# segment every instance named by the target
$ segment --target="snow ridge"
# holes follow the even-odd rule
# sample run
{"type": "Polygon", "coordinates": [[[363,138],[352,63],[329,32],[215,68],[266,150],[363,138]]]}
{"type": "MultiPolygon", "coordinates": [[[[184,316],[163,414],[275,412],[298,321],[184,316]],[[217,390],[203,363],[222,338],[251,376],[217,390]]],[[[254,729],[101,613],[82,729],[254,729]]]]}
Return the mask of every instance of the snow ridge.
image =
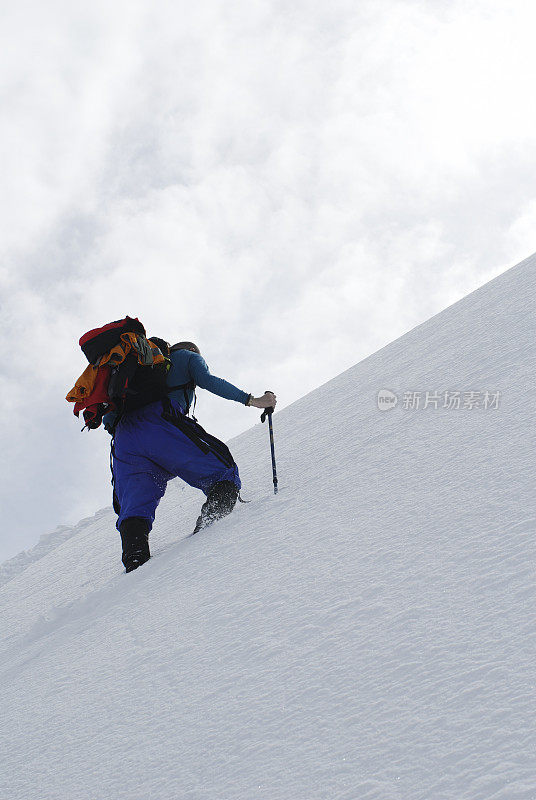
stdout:
{"type": "Polygon", "coordinates": [[[70,526],[60,525],[53,531],[47,534],[43,534],[36,545],[28,551],[24,551],[9,559],[0,565],[0,587],[10,580],[24,571],[28,566],[45,557],[60,545],[75,535],[85,527],[96,519],[100,519],[104,514],[108,513],[109,509],[104,509],[99,511],[92,517],[82,520],[75,526],[70,526]]]}
{"type": "Polygon", "coordinates": [[[267,427],[259,424],[230,443],[251,502],[197,537],[189,538],[202,497],[174,481],[160,507],[151,538],[153,559],[131,575],[123,575],[113,513],[108,509],[68,531],[60,530],[0,588],[2,631],[0,670],[4,692],[0,747],[3,756],[0,795],[19,800],[111,797],[115,800],[248,800],[259,796],[275,800],[523,800],[535,797],[534,666],[535,468],[534,464],[536,257],[532,257],[274,416],[280,494],[272,495],[267,427]],[[501,392],[496,408],[404,407],[404,392],[501,392]],[[377,410],[377,392],[386,387],[400,396],[399,405],[387,412],[377,410]]]}

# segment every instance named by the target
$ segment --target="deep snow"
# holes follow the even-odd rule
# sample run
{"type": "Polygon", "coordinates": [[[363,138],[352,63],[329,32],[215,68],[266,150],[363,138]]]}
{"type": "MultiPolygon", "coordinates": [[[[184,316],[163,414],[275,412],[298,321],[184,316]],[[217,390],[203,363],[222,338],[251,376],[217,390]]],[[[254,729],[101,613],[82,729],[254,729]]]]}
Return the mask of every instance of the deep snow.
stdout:
{"type": "MultiPolygon", "coordinates": [[[[1,670],[2,691],[0,797],[12,800],[249,800],[256,797],[272,800],[526,800],[536,798],[534,537],[536,522],[534,461],[536,260],[533,256],[273,417],[281,492],[273,496],[267,426],[260,424],[231,442],[250,505],[239,505],[231,517],[188,540],[203,496],[173,481],[160,507],[151,538],[153,560],[132,574],[123,574],[113,512],[108,508],[72,528],[61,528],[0,568],[1,670]],[[455,392],[500,392],[498,408],[404,408],[403,392],[455,392]],[[389,389],[401,398],[394,410],[378,411],[375,398],[380,389],[389,389]]],[[[96,433],[95,447],[106,446],[96,433]]]]}

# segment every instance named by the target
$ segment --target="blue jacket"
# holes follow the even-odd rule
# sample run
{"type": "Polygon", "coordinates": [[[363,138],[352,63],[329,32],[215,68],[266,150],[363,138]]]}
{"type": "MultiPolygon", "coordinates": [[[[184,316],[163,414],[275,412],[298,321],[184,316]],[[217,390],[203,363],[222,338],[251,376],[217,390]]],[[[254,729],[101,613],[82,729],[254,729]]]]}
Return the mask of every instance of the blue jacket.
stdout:
{"type": "MultiPolygon", "coordinates": [[[[181,386],[194,383],[196,387],[192,385],[185,390],[181,389],[175,389],[169,393],[169,397],[177,401],[187,414],[189,409],[185,407],[187,398],[189,408],[193,401],[195,387],[203,388],[223,398],[246,404],[250,395],[227,381],[211,374],[205,361],[201,355],[187,350],[176,350],[170,354],[171,366],[166,379],[167,387],[181,386]]],[[[113,423],[116,417],[115,412],[110,412],[103,417],[103,425],[108,429],[113,423]]]]}
{"type": "MultiPolygon", "coordinates": [[[[205,361],[201,355],[187,350],[176,350],[170,354],[171,366],[167,376],[167,387],[180,386],[192,382],[198,387],[205,389],[223,398],[246,404],[250,395],[225,380],[212,375],[205,361]]],[[[179,389],[169,392],[170,399],[175,399],[184,407],[185,403],[184,390],[179,389]]],[[[187,392],[189,407],[193,400],[194,388],[192,387],[187,392]]]]}

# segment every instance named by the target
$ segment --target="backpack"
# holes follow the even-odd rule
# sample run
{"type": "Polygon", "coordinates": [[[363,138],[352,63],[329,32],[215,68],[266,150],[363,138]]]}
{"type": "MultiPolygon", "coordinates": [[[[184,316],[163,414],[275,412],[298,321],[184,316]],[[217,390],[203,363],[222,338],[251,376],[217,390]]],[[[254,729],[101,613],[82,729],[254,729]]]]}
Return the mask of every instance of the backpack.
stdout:
{"type": "Polygon", "coordinates": [[[139,319],[128,317],[89,331],[80,338],[79,344],[90,364],[65,399],[75,404],[73,412],[77,417],[82,409],[87,429],[95,429],[99,427],[105,414],[112,410],[121,415],[163,398],[167,395],[166,375],[170,365],[169,359],[161,353],[167,344],[162,340],[156,340],[160,346],[147,338],[145,329],[139,319]]]}

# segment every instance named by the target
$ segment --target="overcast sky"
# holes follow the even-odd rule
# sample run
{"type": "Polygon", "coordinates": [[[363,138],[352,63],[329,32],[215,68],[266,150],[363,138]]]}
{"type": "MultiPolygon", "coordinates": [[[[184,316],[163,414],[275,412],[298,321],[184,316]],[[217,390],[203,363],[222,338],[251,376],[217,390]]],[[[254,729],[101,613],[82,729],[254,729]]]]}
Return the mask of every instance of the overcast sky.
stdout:
{"type": "MultiPolygon", "coordinates": [[[[71,524],[110,504],[108,435],[101,431],[83,433],[64,397],[86,365],[77,341],[84,331],[129,314],[141,318],[151,335],[197,341],[213,372],[255,395],[274,388],[282,407],[336,375],[536,250],[536,107],[534,99],[536,9],[526,1],[325,0],[235,0],[92,2],[23,2],[3,6],[0,42],[2,195],[0,264],[2,512],[0,561],[29,547],[59,524],[71,524]]],[[[258,421],[255,411],[199,392],[198,416],[203,425],[225,440],[258,421]]]]}

